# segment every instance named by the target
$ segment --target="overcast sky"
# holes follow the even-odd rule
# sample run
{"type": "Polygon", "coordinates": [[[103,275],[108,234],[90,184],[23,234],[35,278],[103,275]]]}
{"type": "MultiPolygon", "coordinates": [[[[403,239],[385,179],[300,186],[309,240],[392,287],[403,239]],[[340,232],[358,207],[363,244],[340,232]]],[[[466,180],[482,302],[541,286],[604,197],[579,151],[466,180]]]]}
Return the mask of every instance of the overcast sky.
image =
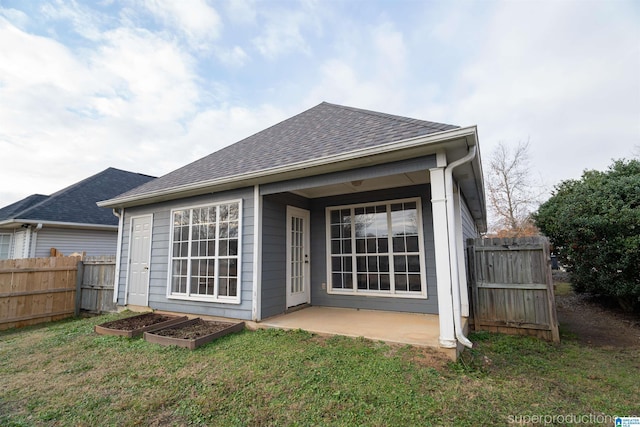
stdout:
{"type": "Polygon", "coordinates": [[[485,163],[498,141],[511,144],[530,139],[533,169],[550,186],[568,178],[578,178],[584,169],[604,169],[614,160],[640,151],[640,2],[636,1],[260,1],[153,0],[93,1],[44,1],[0,0],[0,208],[34,193],[49,194],[110,167],[159,176],[324,101],[461,126],[478,125],[481,150],[485,163]]]}

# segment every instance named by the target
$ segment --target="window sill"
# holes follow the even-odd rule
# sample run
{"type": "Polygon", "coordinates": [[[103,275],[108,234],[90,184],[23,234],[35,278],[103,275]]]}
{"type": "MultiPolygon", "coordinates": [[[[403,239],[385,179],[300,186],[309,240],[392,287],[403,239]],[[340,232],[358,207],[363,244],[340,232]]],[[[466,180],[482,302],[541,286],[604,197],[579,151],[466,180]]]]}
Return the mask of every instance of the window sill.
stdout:
{"type": "Polygon", "coordinates": [[[413,299],[428,299],[427,295],[423,293],[401,293],[403,292],[390,293],[382,291],[383,292],[366,292],[360,291],[360,292],[329,289],[328,288],[327,293],[331,295],[363,296],[368,297],[381,297],[390,298],[413,299]]]}
{"type": "Polygon", "coordinates": [[[232,304],[237,305],[241,303],[240,297],[234,298],[224,298],[202,297],[203,296],[198,297],[182,295],[174,295],[172,294],[167,296],[167,299],[174,300],[178,300],[198,302],[217,303],[228,304],[232,304]]]}

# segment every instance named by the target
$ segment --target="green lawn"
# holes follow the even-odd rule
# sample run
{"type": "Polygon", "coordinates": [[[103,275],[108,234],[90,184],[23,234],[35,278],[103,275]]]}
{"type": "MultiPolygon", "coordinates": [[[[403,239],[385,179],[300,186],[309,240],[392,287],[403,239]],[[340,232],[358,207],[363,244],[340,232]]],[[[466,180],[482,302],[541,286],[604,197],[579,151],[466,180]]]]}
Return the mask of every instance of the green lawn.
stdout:
{"type": "Polygon", "coordinates": [[[560,346],[532,339],[480,333],[470,336],[478,346],[457,363],[447,363],[429,351],[409,346],[393,346],[361,339],[317,337],[302,331],[259,330],[230,335],[194,351],[150,344],[142,340],[97,335],[92,332],[93,325],[124,316],[113,314],[99,317],[65,321],[14,331],[0,332],[0,426],[45,425],[227,425],[236,426],[285,425],[328,425],[419,426],[438,425],[475,426],[508,425],[510,420],[523,421],[523,416],[586,415],[640,415],[640,357],[638,349],[600,349],[584,347],[565,335],[560,346]]]}

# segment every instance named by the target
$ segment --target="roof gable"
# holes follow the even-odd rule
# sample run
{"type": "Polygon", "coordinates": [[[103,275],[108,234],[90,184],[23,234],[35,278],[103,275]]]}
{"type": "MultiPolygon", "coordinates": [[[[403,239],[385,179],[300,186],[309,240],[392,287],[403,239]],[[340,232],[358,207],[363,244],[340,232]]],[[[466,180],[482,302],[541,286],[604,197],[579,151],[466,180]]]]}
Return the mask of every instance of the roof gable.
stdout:
{"type": "Polygon", "coordinates": [[[340,154],[448,130],[457,129],[457,126],[414,119],[332,104],[324,102],[312,108],[218,151],[121,195],[127,197],[168,190],[186,185],[238,175],[340,154]]]}
{"type": "Polygon", "coordinates": [[[82,224],[117,225],[118,221],[109,209],[97,207],[96,202],[114,197],[133,188],[151,181],[154,177],[112,168],[109,168],[101,172],[63,189],[49,196],[33,195],[0,210],[0,221],[14,219],[59,222],[82,224]]]}

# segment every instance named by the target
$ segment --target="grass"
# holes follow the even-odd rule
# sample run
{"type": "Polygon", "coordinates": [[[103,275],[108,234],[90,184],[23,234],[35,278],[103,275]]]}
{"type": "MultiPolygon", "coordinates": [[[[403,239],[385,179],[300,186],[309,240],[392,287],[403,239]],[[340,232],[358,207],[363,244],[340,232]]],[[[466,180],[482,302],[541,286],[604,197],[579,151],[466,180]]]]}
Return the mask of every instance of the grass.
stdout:
{"type": "Polygon", "coordinates": [[[559,346],[532,339],[477,332],[470,337],[478,346],[456,363],[448,363],[428,350],[343,337],[323,338],[301,331],[262,330],[229,335],[194,351],[173,347],[164,347],[137,340],[93,334],[93,325],[123,317],[112,314],[93,318],[69,320],[42,326],[0,333],[0,426],[101,425],[206,425],[239,426],[284,425],[372,425],[377,426],[422,425],[490,426],[525,420],[522,416],[571,414],[582,415],[640,415],[638,400],[640,356],[637,349],[608,349],[584,347],[567,336],[559,346]]]}
{"type": "Polygon", "coordinates": [[[559,296],[563,296],[572,294],[573,292],[572,288],[570,283],[564,282],[556,282],[555,285],[555,295],[559,296]]]}

